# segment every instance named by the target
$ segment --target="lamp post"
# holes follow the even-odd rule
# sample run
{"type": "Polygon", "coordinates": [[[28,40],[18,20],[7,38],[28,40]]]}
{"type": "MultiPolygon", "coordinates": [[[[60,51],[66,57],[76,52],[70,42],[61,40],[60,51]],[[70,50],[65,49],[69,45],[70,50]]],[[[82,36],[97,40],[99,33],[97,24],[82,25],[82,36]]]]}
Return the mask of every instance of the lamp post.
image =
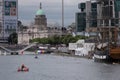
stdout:
{"type": "Polygon", "coordinates": [[[64,27],[64,1],[62,0],[62,27],[64,27]]]}

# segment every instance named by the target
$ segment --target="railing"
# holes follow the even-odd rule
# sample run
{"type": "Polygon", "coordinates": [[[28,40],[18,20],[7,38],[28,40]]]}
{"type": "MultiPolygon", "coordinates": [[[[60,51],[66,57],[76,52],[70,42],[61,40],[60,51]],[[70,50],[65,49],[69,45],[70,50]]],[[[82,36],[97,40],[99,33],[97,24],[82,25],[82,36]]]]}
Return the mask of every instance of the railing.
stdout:
{"type": "Polygon", "coordinates": [[[8,52],[12,52],[12,51],[2,46],[0,46],[0,48],[1,48],[8,52]]]}
{"type": "Polygon", "coordinates": [[[33,43],[27,46],[21,50],[17,51],[20,55],[23,51],[24,51],[31,47],[36,45],[36,43],[33,43]]]}
{"type": "Polygon", "coordinates": [[[8,49],[3,46],[0,46],[0,48],[1,48],[7,52],[11,54],[15,54],[13,53],[18,54],[20,54],[24,51],[31,47],[36,45],[36,43],[33,43],[20,50],[15,51],[8,49]]]}

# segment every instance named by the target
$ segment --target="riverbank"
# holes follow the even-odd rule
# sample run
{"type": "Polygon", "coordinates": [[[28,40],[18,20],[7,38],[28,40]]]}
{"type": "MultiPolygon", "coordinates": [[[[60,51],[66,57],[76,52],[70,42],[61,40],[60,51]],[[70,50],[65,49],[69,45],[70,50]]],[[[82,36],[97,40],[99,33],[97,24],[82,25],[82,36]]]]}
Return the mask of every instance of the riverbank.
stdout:
{"type": "Polygon", "coordinates": [[[73,57],[80,58],[93,59],[91,57],[87,56],[80,56],[72,54],[59,52],[54,52],[56,53],[51,53],[52,55],[61,56],[73,57]]]}
{"type": "MultiPolygon", "coordinates": [[[[52,55],[61,56],[73,57],[80,58],[93,59],[93,56],[88,55],[84,56],[79,56],[74,54],[62,52],[56,51],[52,51],[48,53],[47,52],[43,53],[39,53],[42,54],[48,54],[52,55]]],[[[27,50],[27,51],[32,53],[35,54],[35,50],[27,50]]]]}

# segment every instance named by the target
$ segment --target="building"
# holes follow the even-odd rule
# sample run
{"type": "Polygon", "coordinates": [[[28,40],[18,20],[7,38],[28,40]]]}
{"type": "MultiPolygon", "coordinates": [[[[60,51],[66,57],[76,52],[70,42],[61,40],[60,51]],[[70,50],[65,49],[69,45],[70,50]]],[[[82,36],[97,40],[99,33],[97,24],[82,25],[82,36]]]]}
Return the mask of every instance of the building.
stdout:
{"type": "MultiPolygon", "coordinates": [[[[115,3],[115,12],[116,18],[120,18],[120,0],[116,0],[115,3]]],[[[118,24],[120,24],[119,22],[118,24]]],[[[120,28],[120,25],[119,26],[120,28]]]]}
{"type": "Polygon", "coordinates": [[[43,10],[42,9],[42,4],[40,2],[40,9],[36,12],[35,19],[35,25],[38,25],[39,29],[42,30],[46,30],[47,28],[47,19],[45,14],[43,10]]]}
{"type": "Polygon", "coordinates": [[[2,37],[7,39],[9,36],[11,34],[15,32],[17,32],[17,28],[18,18],[18,0],[4,0],[2,1],[3,5],[2,8],[3,6],[2,11],[3,9],[2,14],[2,32],[1,30],[2,34],[1,32],[2,37]]]}
{"type": "Polygon", "coordinates": [[[120,27],[119,23],[120,13],[119,15],[120,11],[120,0],[106,0],[108,1],[104,0],[97,0],[98,4],[99,2],[98,7],[98,20],[99,18],[98,22],[98,26],[107,26],[105,27],[110,26],[119,26],[120,27]]]}
{"type": "Polygon", "coordinates": [[[84,12],[80,12],[82,13],[79,12],[77,13],[76,14],[76,31],[78,32],[85,31],[86,27],[86,13],[84,12]]]}
{"type": "Polygon", "coordinates": [[[46,37],[46,38],[56,35],[62,35],[62,30],[60,28],[54,27],[55,26],[49,27],[47,24],[47,19],[45,13],[42,8],[42,4],[40,2],[40,7],[38,11],[36,12],[34,20],[35,21],[33,25],[29,26],[28,29],[22,30],[24,31],[19,31],[18,36],[18,44],[29,44],[29,40],[31,39],[38,38],[42,38],[46,37]]]}
{"type": "Polygon", "coordinates": [[[84,3],[80,3],[78,6],[78,7],[80,10],[80,12],[77,12],[76,15],[76,22],[75,20],[76,24],[76,31],[78,32],[87,31],[85,30],[90,31],[88,30],[92,28],[93,29],[97,27],[97,3],[95,2],[87,1],[84,3]]]}
{"type": "Polygon", "coordinates": [[[83,3],[80,3],[78,6],[78,7],[80,10],[80,12],[77,12],[76,15],[76,31],[79,32],[95,32],[97,31],[97,27],[100,26],[119,26],[120,28],[120,19],[119,21],[120,15],[120,0],[94,0],[94,2],[92,1],[87,1],[83,3]]]}

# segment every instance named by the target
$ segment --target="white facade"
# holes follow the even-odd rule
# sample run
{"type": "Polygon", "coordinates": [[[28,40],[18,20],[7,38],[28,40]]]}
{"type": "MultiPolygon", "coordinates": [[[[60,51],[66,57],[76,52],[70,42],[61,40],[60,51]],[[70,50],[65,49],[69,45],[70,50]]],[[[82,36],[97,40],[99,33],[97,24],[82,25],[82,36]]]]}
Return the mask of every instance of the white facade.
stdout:
{"type": "Polygon", "coordinates": [[[74,50],[75,51],[75,55],[82,56],[88,55],[90,51],[94,51],[95,45],[95,43],[85,43],[85,41],[84,40],[80,40],[75,43],[70,43],[69,46],[69,50],[74,50]]]}
{"type": "Polygon", "coordinates": [[[57,35],[61,35],[62,33],[62,31],[60,30],[53,30],[55,29],[47,30],[39,30],[39,26],[35,25],[33,27],[29,27],[27,30],[18,32],[18,44],[29,44],[29,40],[31,39],[38,38],[42,38],[46,37],[47,38],[51,36],[57,35]]]}
{"type": "Polygon", "coordinates": [[[25,44],[26,45],[27,44],[28,46],[29,42],[29,36],[27,32],[25,33],[23,33],[19,32],[18,35],[18,44],[25,44]]]}
{"type": "Polygon", "coordinates": [[[69,50],[75,50],[77,47],[77,43],[69,43],[69,50]]]}
{"type": "Polygon", "coordinates": [[[88,55],[90,51],[94,51],[95,45],[95,43],[83,43],[83,47],[79,47],[76,49],[75,50],[75,55],[84,56],[88,55]]]}

